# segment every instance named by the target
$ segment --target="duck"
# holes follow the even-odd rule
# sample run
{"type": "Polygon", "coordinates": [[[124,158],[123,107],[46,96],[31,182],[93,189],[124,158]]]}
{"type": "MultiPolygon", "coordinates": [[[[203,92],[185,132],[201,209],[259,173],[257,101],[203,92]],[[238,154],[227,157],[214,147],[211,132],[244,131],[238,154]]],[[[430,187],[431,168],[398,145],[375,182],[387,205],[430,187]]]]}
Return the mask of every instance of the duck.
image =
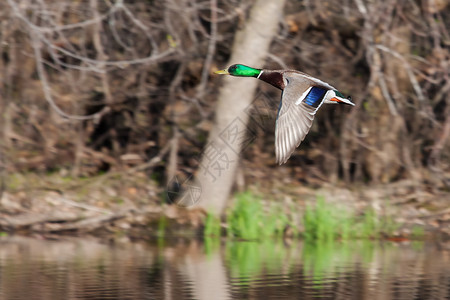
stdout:
{"type": "Polygon", "coordinates": [[[311,127],[316,113],[323,104],[344,104],[354,106],[351,97],[346,97],[333,86],[317,78],[296,70],[281,70],[259,69],[240,64],[234,64],[226,69],[213,72],[216,74],[229,75],[239,77],[252,77],[263,81],[281,90],[282,92],[277,114],[275,126],[275,146],[276,162],[280,165],[286,163],[296,149],[305,138],[311,127]]]}

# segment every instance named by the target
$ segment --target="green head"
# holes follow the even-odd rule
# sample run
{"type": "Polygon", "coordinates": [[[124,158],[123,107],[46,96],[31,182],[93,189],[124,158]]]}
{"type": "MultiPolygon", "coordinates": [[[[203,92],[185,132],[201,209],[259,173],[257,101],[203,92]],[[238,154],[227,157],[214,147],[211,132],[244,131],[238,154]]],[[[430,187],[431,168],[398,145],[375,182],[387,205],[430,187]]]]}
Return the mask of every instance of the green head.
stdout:
{"type": "Polygon", "coordinates": [[[226,69],[222,70],[214,72],[214,73],[219,74],[223,74],[235,76],[244,77],[258,77],[261,71],[260,69],[257,69],[240,64],[235,64],[226,69]]]}

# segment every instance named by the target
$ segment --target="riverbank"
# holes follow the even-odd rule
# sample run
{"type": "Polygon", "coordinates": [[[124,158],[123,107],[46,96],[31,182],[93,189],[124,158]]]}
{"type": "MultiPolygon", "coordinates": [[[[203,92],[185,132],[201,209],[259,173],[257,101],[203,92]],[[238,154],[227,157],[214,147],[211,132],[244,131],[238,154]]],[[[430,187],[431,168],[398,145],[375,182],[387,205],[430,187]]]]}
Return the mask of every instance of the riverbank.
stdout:
{"type": "MultiPolygon", "coordinates": [[[[207,213],[194,206],[187,208],[167,203],[167,192],[158,182],[150,180],[144,173],[137,172],[132,174],[109,173],[90,178],[72,178],[58,174],[9,174],[0,202],[0,230],[3,235],[36,235],[47,237],[63,235],[86,236],[90,235],[109,238],[149,239],[160,236],[202,236],[207,213]]],[[[422,239],[450,239],[450,209],[448,201],[450,193],[443,191],[431,191],[415,186],[410,181],[403,181],[377,186],[360,186],[346,187],[323,183],[319,189],[292,182],[287,183],[273,181],[263,184],[249,183],[247,192],[255,196],[267,210],[275,202],[299,233],[304,232],[303,217],[307,207],[313,207],[318,199],[324,199],[325,205],[341,208],[357,216],[370,210],[377,219],[388,219],[394,224],[388,232],[382,232],[381,237],[395,240],[422,239]]],[[[285,235],[290,235],[293,230],[285,230],[285,235]]],[[[222,222],[221,227],[226,228],[227,224],[222,222]]],[[[233,200],[228,206],[233,207],[233,200]]]]}

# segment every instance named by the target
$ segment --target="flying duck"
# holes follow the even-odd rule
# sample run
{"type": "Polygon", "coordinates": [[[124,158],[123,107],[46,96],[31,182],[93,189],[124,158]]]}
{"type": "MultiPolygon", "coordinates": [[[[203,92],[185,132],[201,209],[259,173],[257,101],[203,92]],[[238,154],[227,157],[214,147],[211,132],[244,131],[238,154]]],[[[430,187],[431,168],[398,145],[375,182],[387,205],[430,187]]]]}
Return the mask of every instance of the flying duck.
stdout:
{"type": "Polygon", "coordinates": [[[294,151],[304,139],[308,132],[312,124],[316,111],[320,108],[323,103],[342,103],[354,106],[351,101],[351,97],[345,98],[343,94],[329,84],[316,78],[296,70],[278,70],[258,69],[240,64],[235,64],[226,69],[214,72],[217,74],[223,74],[240,77],[253,77],[268,83],[282,91],[281,99],[276,120],[275,137],[275,142],[276,162],[281,165],[287,161],[294,151]]]}

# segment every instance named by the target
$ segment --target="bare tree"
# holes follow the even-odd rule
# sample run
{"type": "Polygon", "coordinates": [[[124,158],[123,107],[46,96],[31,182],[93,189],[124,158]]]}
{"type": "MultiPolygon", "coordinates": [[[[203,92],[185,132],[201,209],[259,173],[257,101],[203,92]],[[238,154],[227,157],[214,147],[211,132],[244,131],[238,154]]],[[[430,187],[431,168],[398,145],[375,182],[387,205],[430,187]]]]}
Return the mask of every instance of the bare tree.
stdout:
{"type": "Polygon", "coordinates": [[[103,172],[143,172],[161,188],[176,175],[198,173],[198,180],[203,188],[201,205],[218,213],[222,210],[231,189],[242,149],[245,161],[264,171],[251,173],[252,181],[269,182],[267,173],[288,171],[292,181],[385,183],[405,179],[413,186],[432,183],[433,189],[449,188],[450,131],[449,95],[450,87],[449,49],[450,7],[447,1],[369,1],[363,0],[289,1],[274,3],[228,0],[107,1],[89,0],[77,1],[7,0],[0,3],[0,86],[1,167],[5,172],[62,170],[66,174],[89,176],[103,172]],[[211,72],[218,67],[223,67],[230,62],[272,68],[293,68],[324,79],[353,97],[357,104],[356,108],[328,107],[319,112],[308,137],[286,166],[280,168],[252,153],[273,153],[273,122],[258,132],[258,141],[247,146],[247,109],[256,87],[264,91],[274,90],[251,79],[223,78],[211,80],[211,72]],[[199,169],[197,155],[203,153],[199,169]],[[219,84],[224,84],[218,97],[219,84]],[[215,126],[210,127],[215,113],[215,126]]]}
{"type": "MultiPolygon", "coordinates": [[[[214,214],[219,215],[224,209],[236,176],[236,170],[239,164],[240,152],[247,136],[247,129],[248,116],[245,110],[252,102],[257,85],[257,80],[238,79],[229,77],[224,79],[218,98],[215,123],[210,133],[208,142],[202,156],[197,177],[198,182],[201,187],[200,206],[214,214]]],[[[266,58],[270,43],[278,31],[278,25],[283,11],[284,1],[270,1],[260,0],[255,2],[251,10],[250,15],[243,28],[237,32],[233,44],[230,63],[244,63],[251,66],[261,66],[266,58]]]]}

